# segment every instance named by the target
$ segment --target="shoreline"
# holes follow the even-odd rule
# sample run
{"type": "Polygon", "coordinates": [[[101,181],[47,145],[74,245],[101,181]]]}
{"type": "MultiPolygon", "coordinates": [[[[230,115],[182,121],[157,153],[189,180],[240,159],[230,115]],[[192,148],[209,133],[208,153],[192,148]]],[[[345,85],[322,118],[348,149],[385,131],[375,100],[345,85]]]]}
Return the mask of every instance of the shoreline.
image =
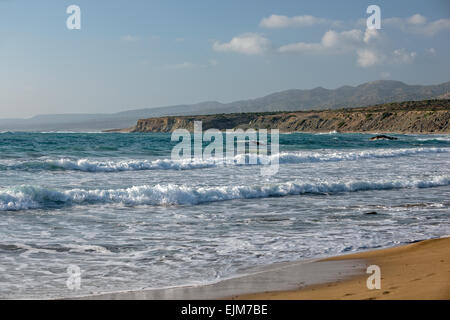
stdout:
{"type": "Polygon", "coordinates": [[[371,290],[367,288],[366,282],[370,274],[364,273],[342,281],[336,281],[300,288],[294,290],[268,291],[245,295],[237,295],[227,298],[235,300],[352,300],[450,300],[450,236],[420,241],[405,245],[356,253],[328,258],[322,261],[342,261],[358,259],[366,261],[367,265],[379,265],[381,273],[381,288],[371,290]]]}
{"type": "Polygon", "coordinates": [[[253,129],[257,130],[264,129],[277,129],[281,132],[328,132],[333,131],[353,133],[367,132],[400,133],[450,133],[450,99],[442,100],[407,101],[396,103],[392,103],[356,108],[345,108],[321,110],[293,111],[261,112],[224,113],[197,115],[164,116],[139,119],[134,126],[126,128],[103,130],[107,132],[172,132],[179,129],[194,131],[194,121],[201,121],[203,130],[212,129],[222,130],[235,129],[253,129]]]}
{"type": "MultiPolygon", "coordinates": [[[[405,135],[450,135],[450,131],[446,132],[413,132],[391,131],[348,131],[344,130],[340,131],[334,130],[328,131],[330,130],[318,131],[293,131],[279,130],[280,134],[337,134],[358,134],[377,135],[382,134],[405,135]]],[[[173,133],[171,132],[159,131],[151,132],[147,132],[129,131],[130,128],[125,128],[123,129],[109,129],[100,131],[94,133],[123,133],[127,134],[132,133],[139,133],[143,134],[154,133],[173,133]]],[[[218,130],[224,134],[226,133],[226,130],[218,130]]],[[[194,132],[191,130],[187,130],[191,133],[194,132]]]]}
{"type": "MultiPolygon", "coordinates": [[[[374,135],[385,134],[402,135],[406,136],[411,135],[425,136],[429,135],[434,136],[450,136],[450,132],[412,132],[390,131],[339,131],[335,130],[327,131],[290,131],[280,130],[279,133],[282,134],[361,134],[374,135]]],[[[0,131],[0,134],[15,133],[23,133],[27,134],[31,133],[44,134],[93,134],[120,133],[124,134],[135,133],[133,134],[172,133],[170,132],[134,132],[126,131],[130,128],[124,129],[110,129],[95,131],[13,131],[9,130],[5,131],[0,131]]],[[[227,130],[219,130],[225,134],[227,130]]]]}
{"type": "Polygon", "coordinates": [[[329,299],[450,299],[450,237],[417,241],[409,244],[330,257],[316,260],[302,260],[294,262],[276,263],[268,266],[262,267],[257,271],[240,276],[219,281],[211,284],[175,287],[160,289],[148,289],[133,291],[125,291],[99,294],[70,298],[66,299],[107,300],[119,300],[123,299],[132,300],[163,300],[167,299],[184,300],[213,300],[217,299],[234,300],[295,300],[310,299],[314,300],[329,299]],[[366,273],[366,267],[373,264],[378,264],[381,269],[381,279],[382,285],[380,290],[367,290],[366,281],[370,275],[366,273]],[[435,270],[424,274],[424,270],[435,270]]]}
{"type": "Polygon", "coordinates": [[[188,285],[162,288],[160,289],[146,289],[95,294],[76,297],[72,297],[60,298],[70,300],[74,299],[87,300],[215,300],[226,299],[231,296],[252,294],[262,292],[268,288],[275,290],[292,290],[301,286],[308,286],[327,283],[333,281],[340,281],[351,278],[361,273],[365,270],[363,261],[358,260],[338,261],[312,260],[302,260],[293,262],[281,262],[255,268],[251,271],[243,274],[228,278],[223,279],[216,282],[198,285],[188,285]]]}

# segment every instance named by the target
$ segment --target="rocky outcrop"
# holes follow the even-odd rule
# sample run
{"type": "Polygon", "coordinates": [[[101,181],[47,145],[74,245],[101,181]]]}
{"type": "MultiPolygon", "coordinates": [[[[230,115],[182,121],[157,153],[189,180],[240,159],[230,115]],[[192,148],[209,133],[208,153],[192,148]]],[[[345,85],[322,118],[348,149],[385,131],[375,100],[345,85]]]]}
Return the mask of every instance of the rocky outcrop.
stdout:
{"type": "Polygon", "coordinates": [[[278,129],[282,132],[327,132],[331,131],[350,132],[434,133],[450,133],[450,99],[436,100],[414,101],[398,103],[393,103],[361,108],[317,111],[262,113],[244,113],[191,116],[176,116],[153,118],[139,120],[134,127],[120,130],[128,132],[171,132],[176,129],[187,129],[192,131],[194,121],[202,121],[203,129],[216,128],[221,130],[239,128],[246,129],[250,128],[259,129],[278,129]]]}
{"type": "Polygon", "coordinates": [[[370,138],[371,141],[382,140],[398,140],[398,138],[385,135],[377,135],[375,136],[370,138]]]}

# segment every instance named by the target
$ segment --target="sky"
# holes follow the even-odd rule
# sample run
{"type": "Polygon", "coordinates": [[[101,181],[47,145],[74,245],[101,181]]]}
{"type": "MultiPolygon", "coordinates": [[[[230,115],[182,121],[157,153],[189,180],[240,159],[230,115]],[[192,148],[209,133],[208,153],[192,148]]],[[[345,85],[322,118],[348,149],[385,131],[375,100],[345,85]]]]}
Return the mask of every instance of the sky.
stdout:
{"type": "Polygon", "coordinates": [[[225,0],[165,1],[47,0],[34,1],[18,0],[0,0],[0,118],[27,118],[38,114],[87,113],[110,113],[133,109],[212,101],[228,102],[258,97],[288,89],[311,89],[319,86],[332,89],[345,85],[357,85],[369,81],[384,79],[399,80],[409,84],[437,84],[450,80],[450,0],[415,1],[371,1],[225,0]],[[370,15],[366,12],[368,5],[378,5],[381,13],[381,29],[368,31],[366,21],[370,15]],[[80,7],[80,30],[67,29],[66,21],[70,15],[66,11],[71,4],[80,7]]]}

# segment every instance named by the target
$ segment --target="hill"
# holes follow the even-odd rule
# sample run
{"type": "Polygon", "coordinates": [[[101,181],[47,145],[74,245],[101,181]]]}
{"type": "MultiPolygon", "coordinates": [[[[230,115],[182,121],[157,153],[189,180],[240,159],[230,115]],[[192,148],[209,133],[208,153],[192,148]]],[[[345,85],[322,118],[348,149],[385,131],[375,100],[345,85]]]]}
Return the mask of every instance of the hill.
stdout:
{"type": "Polygon", "coordinates": [[[171,132],[176,129],[187,129],[192,131],[194,121],[202,121],[203,129],[215,128],[220,130],[241,128],[246,129],[250,128],[259,129],[278,129],[282,132],[328,132],[332,131],[347,132],[380,132],[403,133],[450,133],[450,100],[430,100],[383,104],[366,107],[316,111],[279,112],[257,113],[243,113],[189,116],[175,116],[140,119],[135,126],[127,129],[109,130],[109,132],[171,132]]]}
{"type": "Polygon", "coordinates": [[[365,83],[355,87],[345,86],[332,90],[319,87],[311,90],[288,90],[271,94],[260,98],[224,103],[209,101],[196,104],[139,109],[109,114],[77,114],[41,115],[28,119],[0,119],[0,131],[10,130],[15,131],[46,131],[63,130],[86,131],[94,130],[96,131],[111,128],[129,127],[135,124],[138,119],[153,117],[187,115],[252,112],[295,111],[351,108],[393,102],[432,99],[440,98],[447,99],[450,91],[450,82],[434,85],[423,86],[419,85],[408,85],[399,81],[382,80],[365,83]]]}

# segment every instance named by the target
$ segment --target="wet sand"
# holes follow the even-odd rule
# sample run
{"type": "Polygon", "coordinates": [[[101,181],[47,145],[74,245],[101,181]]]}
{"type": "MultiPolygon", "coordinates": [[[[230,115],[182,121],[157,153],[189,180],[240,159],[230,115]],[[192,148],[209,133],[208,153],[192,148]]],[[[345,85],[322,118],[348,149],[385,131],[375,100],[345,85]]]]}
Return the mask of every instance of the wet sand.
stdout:
{"type": "Polygon", "coordinates": [[[283,300],[318,299],[429,299],[450,299],[450,237],[422,241],[402,246],[365,252],[330,258],[321,261],[365,261],[366,266],[373,265],[379,265],[381,273],[381,289],[368,290],[366,283],[368,278],[371,274],[364,274],[356,275],[350,279],[309,286],[293,290],[262,292],[254,294],[233,296],[232,299],[260,299],[264,300],[275,299],[283,300]]]}
{"type": "Polygon", "coordinates": [[[333,261],[304,261],[274,264],[267,267],[248,270],[248,274],[244,276],[223,280],[213,284],[156,289],[108,293],[81,297],[78,299],[123,300],[121,299],[132,300],[197,300],[220,299],[234,295],[246,294],[265,291],[269,287],[271,291],[282,290],[292,290],[301,286],[306,286],[334,281],[344,280],[365,271],[364,264],[357,260],[351,260],[333,261]]]}

